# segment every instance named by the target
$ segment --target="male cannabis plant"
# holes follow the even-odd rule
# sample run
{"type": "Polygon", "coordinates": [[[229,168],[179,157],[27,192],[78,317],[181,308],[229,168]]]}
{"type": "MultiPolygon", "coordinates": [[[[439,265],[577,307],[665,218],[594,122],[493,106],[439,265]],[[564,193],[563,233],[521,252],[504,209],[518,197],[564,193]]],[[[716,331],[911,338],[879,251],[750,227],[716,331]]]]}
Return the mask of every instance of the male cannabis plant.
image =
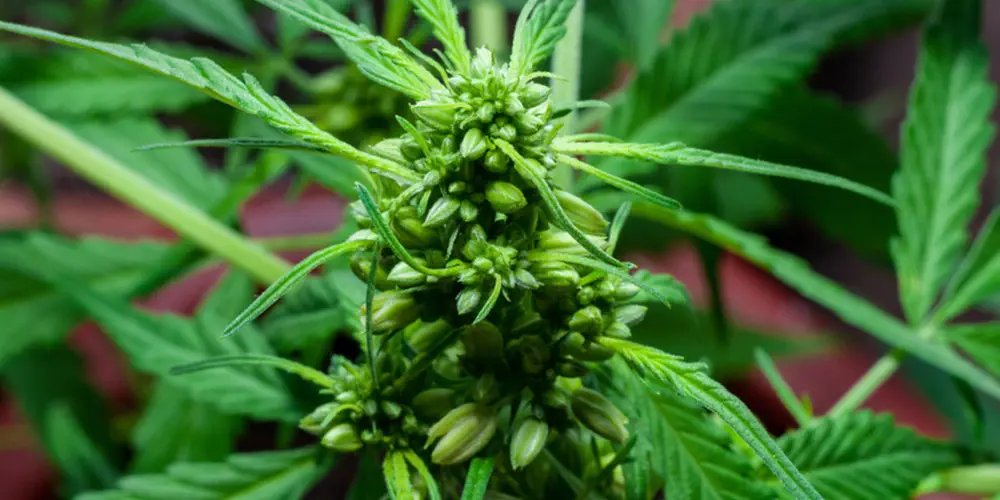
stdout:
{"type": "Polygon", "coordinates": [[[610,222],[592,205],[556,184],[554,172],[566,168],[589,174],[662,210],[675,211],[680,204],[645,187],[603,171],[578,158],[583,155],[619,157],[666,164],[716,167],[816,182],[850,190],[882,202],[892,202],[880,192],[834,176],[697,149],[678,144],[634,144],[598,134],[565,134],[559,119],[569,111],[596,103],[553,102],[547,79],[557,77],[539,69],[561,37],[575,0],[530,0],[519,16],[508,61],[501,61],[485,46],[469,51],[452,0],[413,0],[417,13],[429,22],[443,49],[435,60],[404,42],[403,49],[367,32],[321,0],[258,0],[333,37],[366,77],[410,97],[414,120],[398,118],[403,134],[362,150],[336,138],[267,92],[249,75],[240,80],[207,59],[175,59],[144,47],[95,42],[3,22],[0,29],[102,52],[170,76],[269,123],[295,140],[261,142],[257,145],[315,151],[347,158],[366,169],[366,181],[355,185],[359,199],[349,206],[358,230],[343,241],[312,255],[271,286],[226,328],[226,336],[251,323],[312,270],[338,256],[349,255],[352,272],[368,286],[356,336],[363,350],[358,361],[335,355],[327,374],[289,360],[259,355],[223,357],[176,369],[180,374],[244,363],[267,364],[293,372],[316,384],[326,400],[298,423],[334,453],[351,453],[365,448],[384,453],[383,472],[392,498],[482,497],[488,486],[493,496],[541,497],[568,481],[575,495],[625,496],[624,467],[636,442],[622,409],[613,404],[595,381],[639,375],[635,398],[675,398],[678,394],[715,412],[796,498],[822,498],[740,401],[704,373],[704,367],[629,340],[630,328],[643,320],[648,302],[684,305],[684,291],[668,277],[631,273],[633,266],[612,256],[631,204],[624,203],[610,222]],[[634,373],[622,370],[622,359],[634,373]]]}

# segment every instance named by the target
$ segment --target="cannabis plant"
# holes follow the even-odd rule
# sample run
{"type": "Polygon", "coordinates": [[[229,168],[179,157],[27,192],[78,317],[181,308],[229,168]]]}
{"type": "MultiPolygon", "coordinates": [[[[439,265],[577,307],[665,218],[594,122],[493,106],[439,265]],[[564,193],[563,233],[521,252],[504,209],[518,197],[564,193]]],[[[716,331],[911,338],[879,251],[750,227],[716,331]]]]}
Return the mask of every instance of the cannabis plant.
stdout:
{"type": "MultiPolygon", "coordinates": [[[[212,145],[299,150],[342,158],[364,169],[348,211],[352,220],[327,247],[291,267],[186,205],[129,176],[112,185],[118,195],[166,220],[194,242],[228,259],[234,267],[190,321],[146,316],[49,268],[37,272],[94,317],[141,370],[168,377],[166,386],[229,413],[292,424],[311,435],[314,447],[234,456],[222,464],[174,464],[161,474],[137,474],[119,481],[116,489],[85,498],[286,498],[298,496],[341,455],[361,455],[358,498],[442,498],[651,498],[662,492],[668,498],[907,498],[920,488],[997,493],[996,468],[935,474],[961,464],[991,460],[981,448],[932,441],[895,425],[889,417],[854,411],[907,353],[921,357],[970,386],[1000,397],[998,379],[959,355],[942,334],[968,348],[969,339],[996,338],[995,325],[945,326],[955,315],[996,293],[993,223],[937,298],[964,243],[964,226],[975,203],[968,181],[981,176],[990,130],[984,119],[994,100],[978,39],[979,1],[946,0],[928,30],[904,142],[904,162],[891,195],[837,176],[668,142],[627,142],[611,135],[567,130],[575,110],[604,105],[594,101],[558,101],[552,92],[562,76],[543,70],[576,7],[575,0],[529,0],[519,14],[507,59],[488,46],[470,48],[452,0],[412,0],[417,14],[430,24],[440,47],[432,58],[405,40],[396,45],[358,25],[322,0],[258,0],[332,38],[366,78],[409,98],[410,117],[397,116],[400,135],[355,148],[293,110],[250,75],[235,76],[207,58],[178,59],[145,47],[93,41],[0,21],[6,31],[103,53],[178,80],[265,122],[284,134],[283,138],[246,137],[208,141],[212,145]],[[652,274],[614,256],[630,213],[693,233],[747,258],[897,348],[827,416],[817,417],[784,385],[765,356],[760,362],[802,427],[776,441],[740,400],[707,373],[708,366],[631,340],[650,306],[687,307],[686,291],[668,275],[652,274]],[[718,168],[816,183],[896,207],[901,222],[895,252],[909,324],[904,324],[811,272],[807,266],[721,221],[683,210],[679,201],[593,165],[601,157],[665,165],[718,168]],[[302,306],[312,284],[310,272],[344,258],[350,271],[334,276],[337,281],[355,280],[364,287],[364,303],[335,310],[358,345],[358,355],[336,354],[325,364],[279,356],[259,329],[302,306]],[[577,173],[611,186],[600,206],[616,205],[611,218],[571,189],[577,173]],[[251,304],[249,275],[269,285],[251,304]],[[206,348],[204,330],[224,336],[206,348]],[[190,364],[192,350],[215,355],[190,364]],[[281,379],[274,368],[302,380],[281,379]]],[[[74,147],[49,149],[67,161],[88,160],[107,176],[114,163],[3,93],[0,102],[31,119],[5,121],[14,130],[43,144],[50,133],[74,147]]],[[[155,440],[156,422],[148,422],[144,439],[155,440]]]]}

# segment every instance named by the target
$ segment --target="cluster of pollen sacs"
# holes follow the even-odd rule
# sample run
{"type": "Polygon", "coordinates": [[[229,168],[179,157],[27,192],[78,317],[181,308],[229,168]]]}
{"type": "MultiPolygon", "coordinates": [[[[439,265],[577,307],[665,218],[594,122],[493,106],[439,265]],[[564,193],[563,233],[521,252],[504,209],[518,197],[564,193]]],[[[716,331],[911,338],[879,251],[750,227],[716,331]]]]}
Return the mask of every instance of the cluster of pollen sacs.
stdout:
{"type": "MultiPolygon", "coordinates": [[[[325,446],[347,453],[371,444],[391,448],[430,449],[433,464],[458,465],[484,453],[502,453],[516,470],[527,466],[557,436],[586,429],[610,443],[627,441],[626,418],[611,402],[580,383],[594,363],[608,360],[614,354],[598,341],[603,335],[625,339],[646,310],[633,301],[640,289],[620,277],[545,256],[589,255],[587,249],[555,224],[548,206],[530,180],[521,175],[524,168],[535,169],[553,190],[568,218],[597,246],[606,249],[609,223],[602,214],[581,199],[552,185],[550,174],[557,165],[549,146],[557,134],[549,88],[532,76],[513,77],[506,66],[497,66],[490,51],[481,48],[473,58],[471,75],[454,75],[447,81],[447,91],[412,105],[415,123],[404,122],[407,134],[375,145],[371,151],[405,165],[424,180],[409,186],[378,178],[379,210],[396,238],[421,267],[455,272],[425,274],[388,249],[358,252],[350,264],[357,277],[376,288],[371,312],[362,306],[361,319],[380,344],[374,359],[356,364],[335,358],[333,399],[304,419],[301,427],[321,436],[325,446]],[[519,167],[500,145],[509,145],[520,157],[519,167]]],[[[350,206],[359,228],[354,239],[376,239],[372,218],[361,202],[350,206]]]]}

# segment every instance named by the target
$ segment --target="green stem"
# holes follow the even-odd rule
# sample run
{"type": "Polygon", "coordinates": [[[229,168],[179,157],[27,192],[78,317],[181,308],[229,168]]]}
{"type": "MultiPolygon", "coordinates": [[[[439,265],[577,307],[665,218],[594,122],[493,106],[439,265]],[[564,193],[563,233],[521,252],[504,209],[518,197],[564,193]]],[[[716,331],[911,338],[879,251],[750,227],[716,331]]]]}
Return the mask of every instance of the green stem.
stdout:
{"type": "Polygon", "coordinates": [[[919,494],[942,492],[978,495],[989,495],[1000,493],[1000,464],[983,464],[956,468],[940,472],[932,476],[923,482],[918,489],[919,494]]]}
{"type": "Polygon", "coordinates": [[[77,173],[123,201],[137,208],[183,236],[246,271],[261,283],[269,284],[284,275],[290,268],[288,263],[171,194],[163,190],[101,151],[76,137],[66,129],[34,110],[0,87],[0,123],[73,169],[77,173]]]}
{"type": "Polygon", "coordinates": [[[870,397],[888,378],[892,376],[899,367],[906,354],[903,350],[896,348],[880,358],[841,398],[827,414],[832,417],[854,411],[870,397]]]}
{"type": "MultiPolygon", "coordinates": [[[[552,98],[555,105],[566,105],[574,102],[579,99],[582,41],[585,6],[585,0],[578,0],[567,20],[566,25],[567,30],[565,35],[556,46],[553,57],[553,72],[560,77],[552,80],[552,98]]],[[[558,166],[555,171],[554,179],[556,184],[564,189],[570,190],[573,180],[573,172],[568,166],[558,166]]],[[[572,110],[563,120],[566,130],[572,131],[578,116],[578,111],[572,110]]]]}
{"type": "Polygon", "coordinates": [[[500,0],[473,0],[470,10],[471,40],[474,48],[485,46],[491,49],[499,60],[505,58],[508,47],[507,37],[508,33],[507,13],[506,9],[500,0]]]}
{"type": "Polygon", "coordinates": [[[263,247],[271,251],[289,251],[312,250],[324,247],[334,243],[334,232],[329,232],[311,233],[296,235],[258,238],[254,240],[263,247]]]}

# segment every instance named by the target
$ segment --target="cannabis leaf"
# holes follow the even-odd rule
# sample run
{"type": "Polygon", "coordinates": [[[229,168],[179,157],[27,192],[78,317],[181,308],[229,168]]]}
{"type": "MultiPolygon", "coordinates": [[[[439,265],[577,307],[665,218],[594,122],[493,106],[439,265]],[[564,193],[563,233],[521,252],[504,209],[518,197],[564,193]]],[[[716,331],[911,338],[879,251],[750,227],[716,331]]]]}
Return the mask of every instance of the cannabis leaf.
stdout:
{"type": "Polygon", "coordinates": [[[68,489],[72,492],[78,492],[110,486],[118,477],[118,473],[114,466],[88,436],[68,406],[57,403],[46,409],[44,441],[49,445],[48,455],[62,473],[68,489]]]}
{"type": "Polygon", "coordinates": [[[985,301],[1000,292],[1000,210],[995,209],[984,225],[968,253],[961,263],[948,285],[939,309],[935,314],[935,319],[942,321],[949,319],[971,307],[985,301]]]}
{"type": "Polygon", "coordinates": [[[479,500],[483,499],[489,484],[494,467],[494,460],[491,456],[490,458],[477,458],[473,459],[469,467],[461,499],[464,500],[479,500]]]}
{"type": "Polygon", "coordinates": [[[511,59],[511,68],[514,74],[522,75],[534,68],[553,52],[556,43],[566,34],[565,23],[577,0],[530,0],[521,11],[516,25],[513,39],[511,59]]]}
{"type": "Polygon", "coordinates": [[[192,89],[154,75],[142,74],[132,71],[124,74],[79,74],[65,75],[57,80],[33,82],[17,86],[11,90],[23,100],[43,113],[60,116],[76,117],[94,115],[159,112],[177,112],[208,99],[192,89]]]}
{"type": "Polygon", "coordinates": [[[863,330],[887,343],[900,348],[1000,399],[1000,382],[944,345],[917,336],[910,328],[863,299],[850,293],[834,282],[816,273],[803,261],[770,247],[763,238],[745,232],[710,216],[679,211],[669,211],[646,205],[637,205],[633,210],[634,215],[677,228],[720,246],[766,270],[812,300],[828,308],[846,322],[863,330]]]}
{"type": "Polygon", "coordinates": [[[821,500],[822,497],[782,451],[745,404],[706,374],[704,365],[684,362],[681,358],[629,341],[602,336],[600,342],[620,355],[639,376],[648,383],[651,391],[657,392],[662,389],[670,390],[694,401],[716,414],[736,433],[741,437],[795,498],[821,500]]]}
{"type": "Polygon", "coordinates": [[[444,54],[454,71],[460,74],[469,74],[471,57],[470,53],[466,45],[465,31],[459,23],[457,10],[453,0],[412,0],[418,14],[432,25],[435,37],[441,42],[444,48],[444,54]]]}
{"type": "Polygon", "coordinates": [[[253,21],[244,8],[240,0],[155,0],[165,9],[197,30],[214,37],[248,53],[261,53],[266,51],[266,44],[254,25],[253,21]]]}
{"type": "Polygon", "coordinates": [[[339,155],[395,177],[404,182],[416,182],[416,176],[390,161],[358,150],[318,128],[313,123],[297,114],[281,99],[266,92],[257,80],[248,74],[241,80],[226,71],[213,61],[201,58],[186,60],[175,58],[155,51],[143,45],[123,45],[93,41],[61,34],[46,30],[0,21],[0,30],[11,32],[73,47],[84,48],[124,60],[183,82],[235,108],[259,117],[272,126],[296,138],[325,148],[328,152],[339,155]]]}
{"type": "Polygon", "coordinates": [[[193,401],[184,389],[176,387],[170,379],[163,379],[155,388],[132,432],[131,441],[136,453],[131,469],[131,473],[150,473],[163,471],[171,464],[177,462],[209,462],[223,460],[231,453],[235,438],[241,427],[239,420],[219,412],[210,405],[193,401]]]}
{"type": "Polygon", "coordinates": [[[574,142],[562,141],[554,144],[553,149],[562,153],[584,155],[612,156],[652,162],[669,165],[710,167],[799,180],[845,189],[889,205],[893,204],[893,200],[883,193],[871,188],[846,179],[829,174],[732,155],[688,147],[680,143],[652,144],[598,142],[574,142]]]}
{"type": "Polygon", "coordinates": [[[971,356],[992,372],[1000,376],[1000,323],[990,323],[968,324],[951,326],[946,329],[946,338],[956,343],[971,356]]]}
{"type": "Polygon", "coordinates": [[[256,0],[275,10],[288,14],[316,30],[332,37],[364,74],[374,81],[405,94],[414,99],[426,99],[432,90],[444,90],[443,86],[432,73],[416,62],[401,49],[381,38],[373,35],[366,29],[355,24],[342,14],[338,12],[323,0],[256,0]]]}
{"type": "Polygon", "coordinates": [[[891,415],[876,415],[869,410],[830,418],[818,419],[809,426],[782,436],[779,440],[781,447],[824,497],[829,500],[907,500],[921,481],[933,473],[960,462],[960,458],[953,448],[946,444],[917,435],[913,430],[895,425],[891,415]]]}
{"type": "Polygon", "coordinates": [[[171,465],[164,474],[148,475],[143,474],[128,476],[118,482],[117,489],[105,492],[85,494],[78,500],[160,500],[166,498],[185,499],[217,500],[241,498],[259,500],[284,500],[298,497],[308,488],[318,472],[314,457],[316,451],[312,448],[303,448],[294,450],[250,453],[231,455],[225,462],[182,462],[171,465]]]}
{"type": "MultiPolygon", "coordinates": [[[[632,453],[636,461],[648,463],[654,478],[665,481],[664,494],[666,498],[690,498],[728,500],[766,499],[770,497],[770,490],[752,478],[752,466],[747,458],[732,449],[732,440],[718,425],[709,420],[707,413],[696,407],[689,401],[669,392],[651,390],[620,360],[613,360],[607,368],[596,373],[603,392],[620,408],[625,410],[631,425],[630,434],[642,436],[632,453]]],[[[631,481],[643,481],[643,488],[639,488],[631,498],[650,498],[644,482],[650,479],[649,474],[638,471],[636,475],[627,478],[625,486],[631,490],[631,481]]]]}
{"type": "MultiPolygon", "coordinates": [[[[587,8],[594,10],[587,14],[584,36],[592,36],[601,41],[603,45],[617,48],[619,56],[636,63],[640,70],[646,69],[652,62],[658,51],[661,37],[673,11],[675,0],[637,0],[629,3],[610,0],[586,2],[587,8]]],[[[608,74],[607,67],[601,67],[602,73],[608,74]]],[[[589,57],[590,51],[583,52],[589,57]]]]}
{"type": "Polygon", "coordinates": [[[72,240],[57,236],[38,233],[25,235],[5,235],[0,238],[0,318],[0,367],[12,357],[31,346],[56,344],[61,341],[75,325],[83,319],[83,314],[68,298],[64,297],[40,276],[39,272],[55,270],[73,277],[75,281],[98,292],[117,296],[133,286],[152,270],[167,251],[167,247],[152,243],[124,243],[92,238],[72,240]]]}
{"type": "MultiPolygon", "coordinates": [[[[54,274],[47,277],[60,290],[85,309],[121,349],[127,354],[132,364],[140,370],[160,376],[167,376],[174,367],[201,361],[211,357],[249,353],[270,354],[271,350],[260,332],[248,328],[246,334],[222,343],[218,337],[229,318],[252,294],[252,283],[243,274],[231,273],[220,283],[195,317],[190,319],[169,315],[154,315],[134,309],[125,301],[77,284],[72,278],[54,274]],[[230,300],[228,307],[221,305],[230,300]]],[[[294,421],[300,416],[287,384],[274,372],[265,368],[240,366],[193,374],[169,379],[175,386],[182,389],[195,401],[207,404],[228,414],[252,416],[258,418],[294,421]]]]}
{"type": "Polygon", "coordinates": [[[993,136],[993,126],[989,124],[989,117],[996,100],[996,92],[988,77],[988,56],[979,39],[981,4],[978,0],[950,0],[942,3],[940,12],[926,31],[901,139],[901,167],[893,181],[893,193],[898,203],[899,237],[891,244],[900,286],[900,296],[908,319],[914,324],[921,322],[933,303],[967,240],[967,226],[979,202],[978,190],[986,165],[986,151],[993,136]]]}

